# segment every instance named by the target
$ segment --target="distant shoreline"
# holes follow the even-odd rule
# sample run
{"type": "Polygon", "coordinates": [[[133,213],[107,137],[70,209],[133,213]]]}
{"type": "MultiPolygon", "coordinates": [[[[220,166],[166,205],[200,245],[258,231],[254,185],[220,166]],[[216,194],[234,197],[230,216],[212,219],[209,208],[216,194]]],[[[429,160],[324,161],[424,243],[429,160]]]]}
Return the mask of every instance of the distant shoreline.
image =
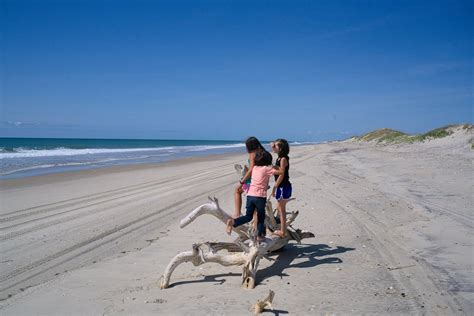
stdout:
{"type": "Polygon", "coordinates": [[[147,168],[151,168],[163,164],[167,164],[179,162],[199,160],[203,159],[206,160],[216,156],[224,156],[222,157],[241,154],[235,150],[234,152],[212,153],[198,153],[188,156],[172,157],[168,159],[163,159],[159,161],[148,162],[132,161],[121,161],[114,164],[96,164],[61,166],[55,166],[40,168],[42,167],[15,171],[11,173],[0,175],[0,180],[2,181],[18,179],[28,179],[32,177],[38,177],[51,175],[72,174],[76,174],[82,172],[92,171],[95,172],[99,170],[122,170],[147,168]]]}
{"type": "MultiPolygon", "coordinates": [[[[11,173],[0,175],[0,181],[4,183],[26,179],[26,181],[30,181],[30,179],[39,178],[46,176],[55,176],[60,177],[102,172],[118,172],[123,171],[153,168],[160,166],[179,165],[196,161],[205,161],[215,159],[221,159],[233,156],[246,155],[245,146],[240,147],[202,151],[195,151],[179,154],[181,155],[171,155],[167,157],[162,157],[162,159],[149,161],[137,159],[124,160],[113,163],[93,164],[78,165],[42,167],[32,167],[31,169],[15,171],[11,173]]],[[[293,144],[293,146],[303,147],[304,146],[313,146],[318,144],[293,144]]]]}
{"type": "Polygon", "coordinates": [[[52,173],[93,169],[122,165],[132,165],[164,162],[188,157],[201,156],[223,153],[229,153],[241,151],[244,147],[243,142],[231,141],[189,140],[131,140],[109,139],[71,139],[33,138],[0,138],[0,179],[20,178],[52,173]]]}
{"type": "MultiPolygon", "coordinates": [[[[199,157],[220,154],[245,153],[245,144],[241,141],[201,140],[148,140],[118,139],[34,138],[0,138],[0,179],[9,179],[29,177],[53,173],[105,168],[114,166],[152,164],[192,157],[199,157]]],[[[292,142],[291,146],[302,145],[305,143],[292,142]]],[[[264,146],[269,147],[265,141],[264,146]]]]}
{"type": "Polygon", "coordinates": [[[59,171],[20,177],[4,178],[0,177],[1,185],[3,189],[26,185],[35,185],[47,182],[58,182],[73,178],[83,178],[122,173],[138,171],[156,170],[158,168],[180,167],[184,165],[199,162],[205,162],[241,156],[246,155],[243,153],[222,153],[220,154],[213,154],[202,156],[187,157],[178,159],[154,163],[146,163],[128,164],[98,167],[94,168],[87,168],[76,170],[59,171]]]}

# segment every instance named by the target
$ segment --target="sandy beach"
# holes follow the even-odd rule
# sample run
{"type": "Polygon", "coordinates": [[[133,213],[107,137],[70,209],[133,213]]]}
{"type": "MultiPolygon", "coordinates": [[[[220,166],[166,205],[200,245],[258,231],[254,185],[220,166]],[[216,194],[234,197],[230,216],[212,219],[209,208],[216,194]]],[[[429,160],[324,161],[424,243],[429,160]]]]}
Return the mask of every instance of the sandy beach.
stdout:
{"type": "Polygon", "coordinates": [[[241,315],[250,314],[252,305],[271,290],[275,292],[274,311],[265,310],[265,314],[437,314],[441,315],[472,314],[474,309],[473,238],[473,151],[467,141],[467,137],[452,136],[424,143],[388,146],[357,142],[343,142],[292,147],[290,175],[296,200],[288,204],[288,211],[299,210],[300,214],[293,226],[314,232],[316,237],[287,245],[283,251],[270,255],[275,261],[261,260],[255,290],[241,289],[241,268],[208,264],[196,267],[189,263],[180,266],[172,276],[170,289],[160,290],[159,279],[172,257],[180,251],[189,250],[193,243],[207,241],[233,241],[225,232],[225,227],[213,217],[202,217],[184,229],[179,229],[179,221],[194,208],[206,202],[209,195],[219,198],[222,208],[231,214],[233,206],[233,190],[238,180],[233,165],[247,161],[245,153],[193,158],[153,165],[127,166],[1,181],[1,262],[0,287],[2,315],[186,315],[241,315]]]}

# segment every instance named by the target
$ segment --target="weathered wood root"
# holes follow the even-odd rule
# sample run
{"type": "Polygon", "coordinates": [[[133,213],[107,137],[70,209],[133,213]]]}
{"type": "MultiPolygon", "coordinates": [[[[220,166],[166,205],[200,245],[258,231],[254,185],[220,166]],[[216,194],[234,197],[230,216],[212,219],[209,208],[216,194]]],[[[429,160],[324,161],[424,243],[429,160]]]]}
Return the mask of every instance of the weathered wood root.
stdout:
{"type": "Polygon", "coordinates": [[[235,251],[238,246],[234,244],[231,246],[227,243],[205,243],[201,244],[194,244],[192,250],[179,253],[170,261],[162,277],[160,287],[163,289],[168,287],[170,278],[174,270],[181,264],[187,262],[191,262],[194,266],[198,266],[208,262],[213,262],[218,263],[224,266],[241,265],[246,264],[248,260],[248,256],[243,252],[237,252],[229,254],[218,254],[217,252],[224,249],[228,250],[230,249],[235,251]],[[203,246],[207,246],[207,251],[205,250],[203,246]]]}
{"type": "MultiPolygon", "coordinates": [[[[261,258],[268,258],[266,255],[270,252],[278,250],[287,244],[290,240],[294,240],[299,243],[303,238],[309,238],[314,237],[313,233],[295,229],[288,227],[286,237],[282,238],[276,235],[270,235],[257,246],[252,238],[252,225],[242,226],[233,230],[240,236],[234,243],[218,242],[210,242],[194,244],[192,250],[179,253],[170,261],[162,277],[160,286],[163,290],[168,287],[171,276],[173,272],[181,263],[192,262],[195,267],[208,262],[212,262],[220,264],[224,266],[243,265],[242,280],[242,287],[250,289],[254,288],[256,284],[256,275],[261,258]],[[227,250],[226,254],[217,253],[222,250],[227,250]]],[[[221,222],[226,223],[230,216],[221,209],[216,198],[209,198],[211,202],[200,206],[194,210],[179,223],[182,228],[193,222],[198,217],[205,214],[209,214],[218,218],[221,222]]],[[[292,223],[298,215],[298,212],[290,213],[287,222],[292,223]]],[[[268,203],[267,216],[274,219],[271,203],[268,203]]],[[[275,227],[269,219],[268,225],[271,230],[278,226],[275,221],[275,227]]]]}

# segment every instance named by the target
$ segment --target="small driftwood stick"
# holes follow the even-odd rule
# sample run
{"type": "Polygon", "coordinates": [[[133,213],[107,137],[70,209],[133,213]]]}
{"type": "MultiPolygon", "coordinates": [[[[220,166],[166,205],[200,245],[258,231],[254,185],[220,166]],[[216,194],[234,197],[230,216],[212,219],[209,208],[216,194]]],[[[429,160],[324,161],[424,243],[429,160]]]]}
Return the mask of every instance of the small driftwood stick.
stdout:
{"type": "Polygon", "coordinates": [[[273,310],[272,302],[275,294],[274,291],[270,290],[268,295],[265,299],[261,300],[257,300],[256,304],[254,306],[254,312],[255,314],[259,314],[263,312],[266,307],[267,307],[273,310]]]}

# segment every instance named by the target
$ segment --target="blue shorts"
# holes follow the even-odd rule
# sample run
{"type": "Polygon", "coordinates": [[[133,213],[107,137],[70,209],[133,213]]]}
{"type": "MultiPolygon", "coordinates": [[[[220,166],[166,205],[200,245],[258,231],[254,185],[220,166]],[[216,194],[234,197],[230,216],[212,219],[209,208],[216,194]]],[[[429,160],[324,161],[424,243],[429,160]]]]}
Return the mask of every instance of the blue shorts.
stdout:
{"type": "Polygon", "coordinates": [[[287,200],[291,198],[292,192],[292,188],[291,184],[282,187],[278,187],[276,191],[275,198],[278,200],[287,200]]]}

